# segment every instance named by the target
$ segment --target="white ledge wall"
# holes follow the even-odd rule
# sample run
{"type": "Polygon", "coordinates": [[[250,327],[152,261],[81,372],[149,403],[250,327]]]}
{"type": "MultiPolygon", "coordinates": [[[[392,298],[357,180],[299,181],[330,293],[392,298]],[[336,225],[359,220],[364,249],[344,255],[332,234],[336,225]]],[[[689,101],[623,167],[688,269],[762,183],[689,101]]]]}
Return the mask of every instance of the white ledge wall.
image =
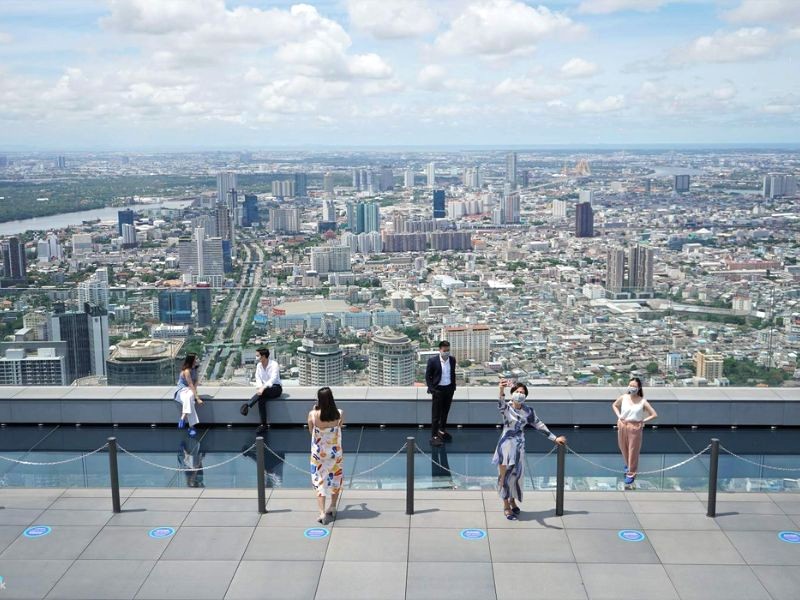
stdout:
{"type": "MultiPolygon", "coordinates": [[[[179,415],[172,386],[134,387],[27,387],[1,386],[0,391],[0,423],[17,424],[31,423],[60,424],[167,424],[176,422],[179,415]]],[[[659,414],[658,424],[662,426],[706,425],[711,426],[800,426],[800,388],[653,388],[645,391],[659,414]]],[[[350,424],[429,425],[431,416],[430,398],[423,387],[333,387],[334,395],[350,424]]],[[[557,387],[531,387],[533,405],[541,418],[551,426],[588,425],[612,425],[615,421],[610,405],[621,389],[614,388],[557,387]]],[[[203,424],[257,424],[258,412],[255,406],[245,418],[239,412],[240,404],[251,397],[255,388],[200,386],[200,393],[207,401],[199,410],[203,424]]],[[[494,425],[499,422],[496,406],[497,390],[493,387],[459,387],[456,392],[449,419],[452,425],[494,425]]],[[[270,423],[278,425],[303,424],[315,397],[316,387],[289,387],[280,399],[269,401],[268,413],[270,423]]]]}

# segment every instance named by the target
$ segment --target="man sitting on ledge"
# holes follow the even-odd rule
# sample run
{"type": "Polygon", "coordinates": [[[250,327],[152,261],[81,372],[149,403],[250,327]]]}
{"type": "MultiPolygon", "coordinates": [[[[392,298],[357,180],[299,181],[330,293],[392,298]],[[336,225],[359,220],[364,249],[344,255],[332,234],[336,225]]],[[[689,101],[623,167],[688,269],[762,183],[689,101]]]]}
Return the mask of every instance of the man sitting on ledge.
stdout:
{"type": "Polygon", "coordinates": [[[266,400],[280,397],[282,393],[282,388],[278,363],[274,360],[269,360],[269,350],[264,347],[257,349],[257,362],[255,377],[255,384],[258,388],[257,392],[248,403],[243,404],[240,411],[243,415],[247,415],[250,409],[257,401],[259,410],[260,424],[257,430],[257,435],[265,432],[267,428],[267,413],[266,400]]]}

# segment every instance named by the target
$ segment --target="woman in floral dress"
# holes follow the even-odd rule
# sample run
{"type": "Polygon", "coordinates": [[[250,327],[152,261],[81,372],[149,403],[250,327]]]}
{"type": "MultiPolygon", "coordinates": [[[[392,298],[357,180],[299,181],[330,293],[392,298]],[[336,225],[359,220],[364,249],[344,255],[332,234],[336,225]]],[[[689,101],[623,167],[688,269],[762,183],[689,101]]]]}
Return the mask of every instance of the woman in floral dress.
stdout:
{"type": "Polygon", "coordinates": [[[335,518],[337,501],[342,488],[343,476],[343,452],[341,442],[341,429],[343,421],[343,411],[337,409],[330,387],[323,387],[317,391],[317,404],[308,414],[308,427],[311,434],[311,454],[310,459],[312,479],[312,484],[315,488],[319,510],[318,522],[325,523],[335,518]],[[328,498],[330,501],[326,510],[328,498]]]}
{"type": "Polygon", "coordinates": [[[510,400],[506,399],[505,388],[510,386],[505,380],[501,380],[500,385],[498,407],[503,418],[503,429],[492,462],[498,466],[499,477],[498,478],[499,494],[504,504],[504,513],[507,519],[516,520],[520,510],[515,502],[522,501],[523,493],[524,455],[525,449],[524,427],[529,424],[557,444],[566,444],[565,436],[555,436],[536,415],[532,407],[525,405],[529,389],[523,384],[517,383],[510,387],[510,400]]]}

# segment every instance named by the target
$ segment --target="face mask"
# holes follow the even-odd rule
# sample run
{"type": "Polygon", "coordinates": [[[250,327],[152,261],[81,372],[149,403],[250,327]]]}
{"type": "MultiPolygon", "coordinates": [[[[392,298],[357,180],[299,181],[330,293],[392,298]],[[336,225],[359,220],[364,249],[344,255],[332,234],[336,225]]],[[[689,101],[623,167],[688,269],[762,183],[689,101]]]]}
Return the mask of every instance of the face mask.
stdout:
{"type": "Polygon", "coordinates": [[[637,387],[628,387],[627,389],[627,393],[630,395],[637,395],[639,390],[639,388],[637,387]]]}
{"type": "Polygon", "coordinates": [[[443,360],[449,359],[450,353],[449,351],[442,351],[441,350],[440,355],[443,360]]]}
{"type": "Polygon", "coordinates": [[[516,403],[521,404],[525,402],[526,397],[524,393],[518,392],[514,392],[511,396],[512,401],[516,403]]]}

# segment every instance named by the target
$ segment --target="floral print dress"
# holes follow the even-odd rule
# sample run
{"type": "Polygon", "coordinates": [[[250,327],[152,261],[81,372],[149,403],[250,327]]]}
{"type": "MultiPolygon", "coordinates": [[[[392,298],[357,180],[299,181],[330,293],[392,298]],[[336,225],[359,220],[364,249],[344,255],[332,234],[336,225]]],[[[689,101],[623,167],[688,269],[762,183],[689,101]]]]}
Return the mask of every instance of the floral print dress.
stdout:
{"type": "Polygon", "coordinates": [[[312,482],[318,496],[328,497],[341,489],[343,480],[343,452],[341,444],[341,431],[340,422],[333,426],[321,428],[317,424],[315,415],[313,430],[310,459],[312,482]]]}

